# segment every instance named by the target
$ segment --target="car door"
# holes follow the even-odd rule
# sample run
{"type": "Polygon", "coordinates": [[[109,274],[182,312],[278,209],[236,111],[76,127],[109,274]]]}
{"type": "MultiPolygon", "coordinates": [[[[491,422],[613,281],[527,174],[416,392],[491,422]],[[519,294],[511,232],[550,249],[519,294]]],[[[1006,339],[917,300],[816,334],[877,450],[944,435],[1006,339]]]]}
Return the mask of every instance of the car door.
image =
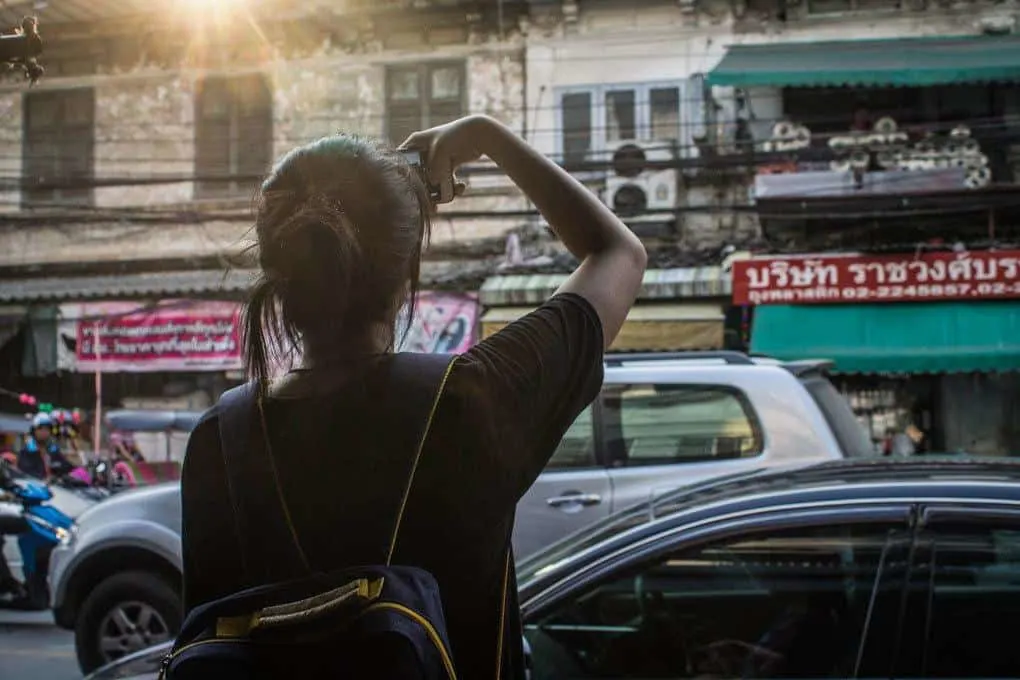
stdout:
{"type": "Polygon", "coordinates": [[[611,505],[609,475],[599,461],[595,417],[596,403],[584,410],[570,427],[543,472],[518,505],[514,535],[515,556],[519,560],[584,526],[609,515],[611,505]]]}
{"type": "Polygon", "coordinates": [[[572,570],[559,585],[544,586],[535,600],[524,600],[524,623],[533,680],[608,678],[641,680],[716,677],[887,677],[900,619],[902,586],[910,544],[909,505],[811,513],[787,513],[756,522],[729,522],[705,531],[663,533],[654,549],[643,542],[633,553],[572,570]]]}
{"type": "Polygon", "coordinates": [[[1020,659],[1012,634],[1020,617],[1020,511],[1014,507],[991,506],[979,507],[957,504],[928,506],[923,513],[912,572],[913,580],[925,584],[924,638],[906,648],[913,653],[913,667],[900,678],[1020,677],[1020,659]]]}
{"type": "Polygon", "coordinates": [[[603,394],[602,417],[606,454],[612,488],[614,511],[651,499],[667,491],[710,478],[741,472],[759,467],[765,444],[757,417],[748,399],[735,387],[720,385],[645,383],[607,385],[603,394]]]}

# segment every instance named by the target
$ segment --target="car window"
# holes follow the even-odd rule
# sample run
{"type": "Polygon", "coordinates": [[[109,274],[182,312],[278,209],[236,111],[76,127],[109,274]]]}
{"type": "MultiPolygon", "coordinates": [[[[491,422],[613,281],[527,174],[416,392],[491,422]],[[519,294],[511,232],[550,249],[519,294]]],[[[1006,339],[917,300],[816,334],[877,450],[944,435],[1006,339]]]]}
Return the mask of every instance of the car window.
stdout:
{"type": "Polygon", "coordinates": [[[1003,636],[1004,631],[1013,631],[1020,618],[1020,526],[1007,528],[971,525],[942,527],[926,536],[914,568],[918,579],[930,581],[932,587],[927,636],[918,677],[934,678],[965,677],[1017,677],[1020,672],[1020,661],[1015,649],[1003,636]]]}
{"type": "Polygon", "coordinates": [[[573,469],[595,467],[596,463],[593,418],[593,406],[589,405],[580,414],[567,430],[547,465],[547,469],[573,469]]]}
{"type": "Polygon", "coordinates": [[[531,617],[524,627],[534,666],[533,680],[560,678],[627,678],[766,677],[799,678],[844,677],[875,677],[889,673],[889,656],[900,609],[901,580],[893,576],[905,570],[904,560],[910,543],[906,532],[894,532],[892,527],[871,524],[858,526],[830,526],[745,535],[706,547],[680,552],[646,566],[614,576],[531,617]]]}
{"type": "Polygon", "coordinates": [[[854,458],[872,456],[876,455],[876,450],[865,427],[858,421],[845,397],[838,392],[829,380],[822,376],[816,375],[801,380],[803,384],[821,411],[845,457],[854,458]]]}
{"type": "Polygon", "coordinates": [[[651,384],[647,385],[618,385],[607,388],[603,398],[606,441],[610,464],[614,466],[634,466],[707,461],[758,456],[762,450],[762,436],[747,400],[739,391],[724,386],[703,386],[651,384]]]}

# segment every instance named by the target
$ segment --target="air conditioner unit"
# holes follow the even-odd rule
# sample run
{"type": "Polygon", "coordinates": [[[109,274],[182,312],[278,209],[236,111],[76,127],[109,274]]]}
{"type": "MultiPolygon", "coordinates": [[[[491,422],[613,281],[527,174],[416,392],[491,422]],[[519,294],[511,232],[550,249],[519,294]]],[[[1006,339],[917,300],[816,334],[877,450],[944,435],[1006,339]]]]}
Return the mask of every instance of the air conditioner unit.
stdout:
{"type": "Polygon", "coordinates": [[[611,169],[606,181],[605,203],[621,216],[637,216],[648,210],[667,210],[677,207],[678,197],[678,163],[679,157],[675,141],[625,141],[615,144],[611,149],[611,169]]]}

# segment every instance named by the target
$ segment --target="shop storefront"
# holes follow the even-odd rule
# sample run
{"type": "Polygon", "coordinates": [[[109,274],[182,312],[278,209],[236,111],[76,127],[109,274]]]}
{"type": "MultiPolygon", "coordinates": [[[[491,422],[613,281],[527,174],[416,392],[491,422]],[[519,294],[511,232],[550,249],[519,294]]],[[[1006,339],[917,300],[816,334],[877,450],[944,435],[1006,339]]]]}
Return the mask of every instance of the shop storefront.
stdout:
{"type": "MultiPolygon", "coordinates": [[[[610,350],[620,352],[654,352],[721,349],[730,345],[728,338],[736,333],[728,331],[726,309],[731,291],[729,277],[719,266],[650,270],[646,272],[641,294],[610,350]]],[[[512,275],[489,278],[481,288],[479,297],[486,310],[481,319],[480,332],[482,338],[487,337],[529,312],[550,297],[567,280],[567,275],[553,274],[549,275],[512,275]]]]}
{"type": "Polygon", "coordinates": [[[963,451],[987,455],[1020,455],[1020,263],[1020,251],[923,252],[895,255],[811,255],[754,258],[733,263],[733,303],[753,307],[751,350],[783,359],[827,359],[834,362],[833,373],[876,441],[911,424],[925,432],[927,450],[941,452],[963,451]]]}
{"type": "MultiPolygon", "coordinates": [[[[250,282],[250,271],[225,275],[221,272],[190,272],[178,274],[56,279],[27,279],[0,290],[0,303],[18,301],[25,306],[0,308],[0,321],[11,320],[0,326],[0,388],[15,396],[0,396],[0,446],[5,431],[23,429],[26,408],[18,403],[16,394],[24,392],[39,396],[40,401],[86,410],[89,424],[116,408],[173,412],[205,411],[222,392],[244,380],[240,317],[243,293],[250,282]],[[191,298],[187,296],[218,296],[219,300],[191,298]]],[[[399,350],[416,352],[463,352],[477,341],[478,295],[424,291],[419,294],[412,324],[400,323],[398,330],[399,350]]],[[[170,446],[157,435],[135,437],[144,452],[181,460],[188,434],[174,432],[170,446]]],[[[289,365],[291,358],[280,357],[280,370],[289,365]]]]}

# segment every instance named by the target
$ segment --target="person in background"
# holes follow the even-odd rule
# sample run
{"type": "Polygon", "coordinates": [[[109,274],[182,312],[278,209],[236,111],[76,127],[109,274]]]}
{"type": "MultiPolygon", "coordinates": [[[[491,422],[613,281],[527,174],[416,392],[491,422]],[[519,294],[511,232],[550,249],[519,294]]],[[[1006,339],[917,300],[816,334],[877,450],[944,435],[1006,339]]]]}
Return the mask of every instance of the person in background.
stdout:
{"type": "Polygon", "coordinates": [[[29,432],[19,453],[18,460],[18,467],[24,474],[43,480],[48,480],[54,470],[54,464],[58,468],[69,464],[61,453],[59,444],[53,436],[54,423],[52,417],[46,413],[38,413],[33,419],[29,432]]]}
{"type": "Polygon", "coordinates": [[[873,128],[874,124],[870,110],[864,104],[859,104],[854,111],[850,127],[852,132],[870,132],[873,128]]]}
{"type": "Polygon", "coordinates": [[[881,443],[881,456],[890,456],[893,452],[895,435],[896,433],[895,429],[890,427],[885,429],[884,437],[881,443]]]}
{"type": "MultiPolygon", "coordinates": [[[[437,204],[451,202],[466,189],[453,176],[458,167],[486,155],[521,189],[580,264],[550,300],[454,358],[421,453],[394,557],[396,564],[424,568],[438,580],[457,676],[471,680],[491,677],[499,666],[504,680],[526,677],[517,593],[508,552],[516,505],[543,470],[568,427],[602,388],[604,352],[618,334],[639,290],[648,255],[640,241],[589,189],[502,124],[486,116],[470,116],[411,136],[403,146],[421,153],[431,193],[402,153],[375,141],[340,133],[295,149],[279,161],[261,187],[255,223],[262,276],[252,290],[244,315],[245,356],[249,376],[268,386],[264,400],[265,428],[280,490],[308,568],[323,572],[382,561],[407,474],[408,453],[382,445],[416,423],[393,423],[392,403],[401,398],[400,385],[390,385],[400,310],[416,297],[422,253],[437,204]],[[278,380],[269,375],[276,348],[301,347],[302,365],[278,380]]],[[[244,567],[219,436],[219,417],[213,408],[191,433],[182,473],[184,605],[186,611],[249,586],[264,585],[244,567]]],[[[267,543],[257,566],[272,566],[277,546],[267,543]]]]}
{"type": "Polygon", "coordinates": [[[892,446],[892,455],[908,456],[917,455],[924,439],[924,434],[915,424],[911,423],[906,426],[903,432],[897,434],[893,437],[892,446]]]}
{"type": "MultiPolygon", "coordinates": [[[[17,515],[0,515],[0,603],[10,606],[17,602],[24,601],[27,595],[20,581],[15,578],[7,562],[4,552],[6,534],[16,535],[24,530],[24,519],[17,515]]],[[[9,463],[5,457],[0,462],[0,502],[12,501],[13,497],[9,491],[13,486],[14,482],[9,469],[9,463]]]]}
{"type": "Polygon", "coordinates": [[[144,457],[137,445],[131,434],[123,434],[116,432],[110,435],[110,439],[114,454],[119,458],[137,463],[141,463],[145,462],[144,457]]]}

